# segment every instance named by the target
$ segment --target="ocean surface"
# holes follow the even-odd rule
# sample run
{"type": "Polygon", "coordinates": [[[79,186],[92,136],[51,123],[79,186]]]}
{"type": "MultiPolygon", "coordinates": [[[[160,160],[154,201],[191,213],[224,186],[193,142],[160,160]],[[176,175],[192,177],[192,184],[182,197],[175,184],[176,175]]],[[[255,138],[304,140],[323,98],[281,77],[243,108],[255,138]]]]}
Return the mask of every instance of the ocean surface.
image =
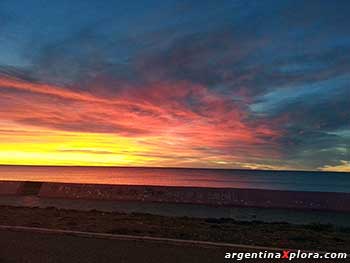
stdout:
{"type": "Polygon", "coordinates": [[[115,184],[140,185],[177,186],[200,187],[231,188],[267,189],[278,190],[311,191],[329,192],[350,192],[350,173],[322,172],[286,171],[263,171],[241,170],[201,169],[173,168],[137,168],[115,167],[56,167],[34,166],[0,166],[0,180],[39,181],[55,182],[78,183],[115,184]]]}

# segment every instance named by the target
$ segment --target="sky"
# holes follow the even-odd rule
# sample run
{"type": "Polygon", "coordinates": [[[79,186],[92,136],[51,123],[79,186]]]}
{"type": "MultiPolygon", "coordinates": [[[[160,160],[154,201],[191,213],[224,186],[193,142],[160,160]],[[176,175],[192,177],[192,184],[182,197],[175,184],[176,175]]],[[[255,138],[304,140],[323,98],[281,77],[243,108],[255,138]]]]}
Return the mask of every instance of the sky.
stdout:
{"type": "Polygon", "coordinates": [[[162,1],[28,0],[0,0],[0,164],[49,165],[148,166],[218,168],[350,171],[350,1],[279,0],[253,1],[196,1],[166,0],[162,1]]]}

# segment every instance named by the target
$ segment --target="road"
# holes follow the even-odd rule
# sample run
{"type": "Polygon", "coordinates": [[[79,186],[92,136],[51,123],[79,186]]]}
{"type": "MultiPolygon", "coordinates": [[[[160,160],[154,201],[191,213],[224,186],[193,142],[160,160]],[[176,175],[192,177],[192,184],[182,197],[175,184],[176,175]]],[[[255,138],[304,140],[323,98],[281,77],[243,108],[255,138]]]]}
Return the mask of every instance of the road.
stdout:
{"type": "MultiPolygon", "coordinates": [[[[237,248],[219,247],[200,244],[193,244],[165,242],[145,240],[123,240],[73,236],[65,234],[54,234],[23,231],[0,230],[0,263],[71,263],[69,262],[90,263],[94,262],[102,263],[106,262],[127,263],[174,263],[185,262],[198,263],[233,262],[249,262],[253,263],[268,262],[281,262],[281,259],[274,261],[270,259],[266,260],[257,260],[253,259],[238,261],[231,259],[228,260],[224,258],[226,252],[241,252],[245,251],[258,252],[247,249],[237,248]]],[[[308,261],[294,260],[293,262],[324,262],[326,261],[308,261]]],[[[339,262],[341,261],[328,261],[327,262],[339,262]]],[[[342,259],[341,262],[348,262],[342,259]]]]}
{"type": "Polygon", "coordinates": [[[63,235],[57,235],[36,233],[24,232],[0,231],[0,263],[7,263],[19,262],[24,263],[49,263],[88,262],[111,263],[109,262],[123,263],[121,262],[130,263],[136,262],[141,263],[165,262],[169,263],[174,262],[219,262],[224,256],[225,248],[206,247],[189,245],[164,244],[164,243],[135,240],[114,240],[78,237],[63,235]]]}

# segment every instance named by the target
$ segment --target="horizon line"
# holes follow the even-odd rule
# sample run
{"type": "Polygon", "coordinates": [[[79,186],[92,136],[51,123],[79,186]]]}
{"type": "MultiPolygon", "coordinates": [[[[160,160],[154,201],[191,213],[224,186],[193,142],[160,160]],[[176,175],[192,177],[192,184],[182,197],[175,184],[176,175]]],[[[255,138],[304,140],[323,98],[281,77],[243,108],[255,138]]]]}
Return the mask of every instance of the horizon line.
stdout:
{"type": "Polygon", "coordinates": [[[102,166],[96,165],[52,165],[30,164],[0,164],[0,167],[6,166],[29,167],[54,167],[81,168],[134,168],[165,169],[181,169],[204,170],[225,170],[248,171],[253,171],[262,172],[266,171],[271,172],[305,172],[312,173],[316,172],[325,173],[346,173],[350,174],[350,172],[346,171],[333,171],[311,170],[300,170],[294,169],[296,170],[268,169],[262,169],[240,168],[230,168],[208,167],[184,167],[168,166],[170,167],[162,166],[122,166],[100,165],[102,166]]]}

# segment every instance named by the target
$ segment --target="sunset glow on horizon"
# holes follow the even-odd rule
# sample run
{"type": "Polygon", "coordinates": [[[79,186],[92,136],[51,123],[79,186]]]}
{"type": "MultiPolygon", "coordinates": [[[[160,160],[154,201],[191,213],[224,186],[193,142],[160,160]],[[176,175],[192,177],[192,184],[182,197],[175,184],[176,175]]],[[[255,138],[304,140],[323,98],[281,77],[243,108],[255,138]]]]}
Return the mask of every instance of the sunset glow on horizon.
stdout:
{"type": "Polygon", "coordinates": [[[258,8],[240,1],[224,1],[214,9],[210,3],[196,4],[150,2],[137,8],[131,4],[116,5],[109,1],[97,5],[95,1],[78,1],[64,5],[44,6],[35,1],[30,5],[16,1],[0,2],[0,20],[5,26],[0,29],[0,164],[23,165],[132,166],[303,170],[350,171],[349,149],[350,137],[350,41],[347,30],[350,23],[346,10],[350,10],[350,6],[344,1],[344,7],[335,10],[325,1],[318,6],[319,15],[313,11],[314,4],[297,1],[285,1],[272,5],[266,3],[258,8]],[[301,10],[302,16],[288,12],[292,9],[301,10]],[[87,13],[76,14],[80,9],[87,13]]]}
{"type": "MultiPolygon", "coordinates": [[[[266,166],[247,162],[247,156],[241,157],[226,153],[224,148],[237,146],[238,150],[244,146],[251,152],[249,158],[263,158],[267,149],[259,149],[259,145],[280,136],[279,132],[267,127],[263,122],[250,124],[244,122],[245,113],[224,97],[211,92],[206,88],[185,83],[174,84],[160,83],[156,86],[142,87],[144,94],[139,93],[140,89],[132,96],[124,99],[123,90],[113,98],[95,97],[90,94],[74,92],[52,85],[33,83],[11,78],[1,78],[0,83],[10,94],[15,91],[21,94],[20,102],[13,101],[10,108],[1,115],[1,146],[0,159],[3,164],[92,165],[172,166],[189,167],[223,167],[262,168],[266,166]],[[195,112],[181,102],[189,96],[194,96],[198,104],[202,104],[203,110],[195,112]],[[74,131],[74,125],[86,125],[86,132],[74,131]],[[18,107],[11,107],[17,102],[18,107]],[[58,114],[61,118],[54,118],[58,114]],[[36,122],[40,122],[39,129],[36,122]],[[207,150],[214,153],[207,154],[207,150]]],[[[270,144],[269,157],[278,157],[278,152],[270,144]]],[[[3,88],[3,96],[7,92],[3,88]]]]}

